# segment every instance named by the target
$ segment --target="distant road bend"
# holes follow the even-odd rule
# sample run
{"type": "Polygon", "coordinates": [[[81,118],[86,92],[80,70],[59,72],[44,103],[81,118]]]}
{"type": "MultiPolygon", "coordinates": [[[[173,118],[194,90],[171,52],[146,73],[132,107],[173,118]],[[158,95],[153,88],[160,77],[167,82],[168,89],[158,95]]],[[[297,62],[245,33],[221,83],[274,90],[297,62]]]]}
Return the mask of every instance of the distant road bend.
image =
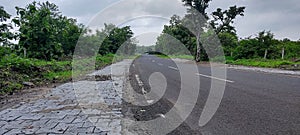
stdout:
{"type": "MultiPolygon", "coordinates": [[[[300,80],[299,76],[289,76],[281,74],[271,74],[259,72],[233,69],[227,69],[227,78],[225,79],[218,78],[211,76],[210,66],[206,65],[198,65],[199,73],[194,74],[200,77],[200,91],[196,106],[191,114],[183,124],[170,134],[300,134],[300,80]],[[209,123],[202,127],[195,127],[183,128],[187,125],[197,125],[202,111],[207,99],[211,85],[211,80],[213,79],[226,82],[226,87],[224,96],[217,112],[209,122],[209,123]]],[[[153,73],[158,72],[162,73],[167,80],[167,89],[163,98],[171,103],[175,103],[180,93],[180,74],[178,69],[173,61],[169,59],[164,59],[151,55],[143,55],[135,60],[131,68],[140,78],[146,85],[149,82],[148,78],[153,73]]],[[[164,108],[170,108],[170,105],[165,104],[164,108]]],[[[185,66],[189,66],[189,64],[185,62],[185,66]]]]}

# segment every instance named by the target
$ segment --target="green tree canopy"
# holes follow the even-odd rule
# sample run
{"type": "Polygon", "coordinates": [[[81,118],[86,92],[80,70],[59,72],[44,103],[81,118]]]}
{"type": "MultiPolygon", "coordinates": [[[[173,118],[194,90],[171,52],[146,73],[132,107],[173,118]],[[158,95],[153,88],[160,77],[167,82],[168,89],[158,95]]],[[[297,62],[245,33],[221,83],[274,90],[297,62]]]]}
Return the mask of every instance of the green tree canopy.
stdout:
{"type": "Polygon", "coordinates": [[[13,28],[12,27],[11,23],[7,23],[8,19],[10,19],[11,15],[9,14],[5,11],[3,6],[0,6],[0,24],[1,22],[0,27],[0,45],[4,46],[8,46],[12,43],[9,42],[9,40],[13,40],[15,37],[13,33],[9,31],[13,28]]]}
{"type": "Polygon", "coordinates": [[[15,48],[20,52],[18,53],[23,53],[25,57],[35,58],[48,60],[53,59],[57,59],[64,54],[71,54],[75,46],[80,34],[83,30],[83,27],[76,25],[76,20],[67,18],[60,13],[57,6],[51,2],[39,3],[33,2],[24,8],[16,7],[18,16],[12,20],[20,27],[19,41],[19,45],[15,48]]]}
{"type": "Polygon", "coordinates": [[[244,16],[245,7],[241,7],[233,6],[231,7],[229,7],[229,9],[224,11],[223,12],[221,8],[219,8],[215,11],[212,14],[213,20],[211,22],[212,27],[214,28],[217,34],[221,32],[233,33],[234,35],[236,32],[235,27],[231,25],[235,22],[232,20],[236,19],[237,16],[244,16]]]}

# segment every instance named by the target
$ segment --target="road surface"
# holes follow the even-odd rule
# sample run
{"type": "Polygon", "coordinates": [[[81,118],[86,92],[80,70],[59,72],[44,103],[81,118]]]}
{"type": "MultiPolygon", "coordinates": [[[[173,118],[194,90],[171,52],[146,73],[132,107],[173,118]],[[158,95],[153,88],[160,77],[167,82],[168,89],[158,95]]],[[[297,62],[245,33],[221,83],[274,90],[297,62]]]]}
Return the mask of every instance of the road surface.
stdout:
{"type": "MultiPolygon", "coordinates": [[[[211,76],[210,65],[198,65],[199,74],[195,74],[200,77],[200,91],[198,97],[197,103],[191,114],[182,125],[169,134],[300,134],[300,80],[299,76],[291,76],[280,74],[271,74],[259,72],[243,70],[231,69],[227,69],[227,77],[223,80],[211,76]],[[209,94],[212,79],[219,79],[226,82],[226,89],[221,103],[216,113],[210,121],[203,127],[198,126],[198,121],[209,94]]],[[[145,88],[148,93],[150,89],[149,80],[150,75],[156,72],[160,72],[166,78],[167,84],[166,91],[160,104],[155,104],[148,108],[150,112],[144,115],[138,114],[137,118],[140,120],[144,120],[155,119],[149,115],[157,116],[155,114],[168,112],[174,105],[180,93],[180,72],[174,62],[169,59],[163,59],[150,55],[143,55],[134,61],[130,69],[132,74],[137,74],[142,82],[145,84],[145,88]]],[[[187,62],[184,66],[190,66],[187,62]]]]}

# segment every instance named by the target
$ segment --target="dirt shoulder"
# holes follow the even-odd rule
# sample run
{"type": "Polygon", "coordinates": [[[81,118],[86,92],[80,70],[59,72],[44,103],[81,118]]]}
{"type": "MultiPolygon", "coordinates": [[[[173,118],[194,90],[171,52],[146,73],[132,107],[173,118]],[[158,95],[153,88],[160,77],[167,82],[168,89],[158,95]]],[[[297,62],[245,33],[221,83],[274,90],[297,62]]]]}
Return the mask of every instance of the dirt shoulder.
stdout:
{"type": "Polygon", "coordinates": [[[31,88],[20,90],[19,91],[12,94],[1,95],[0,98],[0,111],[8,108],[24,104],[24,103],[28,103],[28,102],[37,100],[45,97],[43,96],[47,94],[54,88],[64,83],[53,83],[55,84],[50,84],[46,86],[31,88]]]}

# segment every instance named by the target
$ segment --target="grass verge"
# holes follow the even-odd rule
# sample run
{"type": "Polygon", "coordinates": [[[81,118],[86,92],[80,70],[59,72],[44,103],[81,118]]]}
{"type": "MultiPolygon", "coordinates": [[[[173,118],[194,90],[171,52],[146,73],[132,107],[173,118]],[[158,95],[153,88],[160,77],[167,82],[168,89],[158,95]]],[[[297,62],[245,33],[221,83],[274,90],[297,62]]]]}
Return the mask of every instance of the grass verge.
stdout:
{"type": "MultiPolygon", "coordinates": [[[[24,58],[11,54],[11,55],[0,57],[0,95],[9,94],[13,94],[13,93],[28,87],[35,87],[44,86],[53,83],[60,83],[70,81],[72,77],[72,60],[60,61],[48,61],[33,59],[24,58]]],[[[112,63],[114,56],[113,54],[102,56],[97,56],[96,58],[95,69],[100,69],[112,63]]]]}
{"type": "MultiPolygon", "coordinates": [[[[288,60],[274,59],[276,60],[264,59],[242,59],[234,60],[234,59],[230,57],[226,57],[226,64],[237,65],[248,66],[255,67],[272,68],[279,68],[289,70],[300,70],[300,62],[295,62],[288,60]]],[[[156,55],[157,57],[166,59],[173,58],[178,58],[183,59],[192,60],[194,59],[193,56],[187,55],[169,55],[171,56],[163,55],[156,55]]]]}
{"type": "Polygon", "coordinates": [[[171,58],[174,59],[176,58],[190,60],[194,60],[194,57],[190,55],[168,55],[170,56],[164,55],[156,55],[157,57],[167,59],[171,58]]]}
{"type": "Polygon", "coordinates": [[[293,70],[300,70],[300,66],[299,68],[300,62],[295,62],[287,60],[277,60],[259,59],[242,59],[234,60],[230,58],[227,58],[226,62],[227,64],[236,65],[248,66],[255,67],[272,68],[279,68],[293,70]]]}

